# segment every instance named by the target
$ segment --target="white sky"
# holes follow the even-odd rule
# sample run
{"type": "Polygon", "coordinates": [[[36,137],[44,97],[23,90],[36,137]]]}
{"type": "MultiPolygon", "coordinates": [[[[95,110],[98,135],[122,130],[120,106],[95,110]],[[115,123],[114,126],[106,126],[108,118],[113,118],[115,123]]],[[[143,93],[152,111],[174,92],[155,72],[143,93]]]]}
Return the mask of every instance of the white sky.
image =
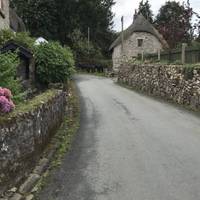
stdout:
{"type": "MultiPolygon", "coordinates": [[[[113,12],[115,13],[114,22],[114,30],[119,31],[121,30],[121,16],[124,16],[124,25],[126,29],[132,22],[135,9],[138,9],[139,3],[142,0],[115,0],[116,4],[113,7],[113,12]]],[[[166,0],[149,0],[150,4],[151,4],[151,8],[155,17],[156,13],[157,14],[160,7],[165,4],[166,0]]],[[[194,11],[200,14],[200,0],[190,0],[191,7],[192,7],[194,11]]],[[[182,0],[176,0],[182,3],[184,1],[182,0]]]]}

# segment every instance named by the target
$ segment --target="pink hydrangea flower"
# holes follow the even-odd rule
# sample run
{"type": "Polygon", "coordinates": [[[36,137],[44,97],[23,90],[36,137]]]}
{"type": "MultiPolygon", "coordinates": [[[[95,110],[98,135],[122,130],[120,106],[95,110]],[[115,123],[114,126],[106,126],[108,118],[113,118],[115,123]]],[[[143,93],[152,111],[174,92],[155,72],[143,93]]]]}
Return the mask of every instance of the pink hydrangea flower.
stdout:
{"type": "Polygon", "coordinates": [[[4,89],[0,87],[0,96],[4,96],[4,89]]]}
{"type": "Polygon", "coordinates": [[[15,107],[15,106],[12,100],[11,99],[12,95],[10,90],[6,88],[0,88],[0,112],[4,113],[8,113],[12,111],[15,107]]]}
{"type": "Polygon", "coordinates": [[[12,109],[12,107],[8,99],[4,96],[0,96],[0,108],[1,112],[6,113],[10,112],[12,109]]]}
{"type": "Polygon", "coordinates": [[[4,96],[9,99],[11,99],[12,95],[10,90],[6,88],[2,89],[4,90],[4,96]]]}

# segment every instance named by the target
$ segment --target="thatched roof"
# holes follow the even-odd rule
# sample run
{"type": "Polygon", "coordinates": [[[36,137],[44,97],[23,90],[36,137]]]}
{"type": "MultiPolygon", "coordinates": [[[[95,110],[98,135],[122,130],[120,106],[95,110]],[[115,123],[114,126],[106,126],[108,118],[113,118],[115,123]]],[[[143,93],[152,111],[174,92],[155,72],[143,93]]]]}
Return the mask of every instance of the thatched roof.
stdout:
{"type": "MultiPolygon", "coordinates": [[[[168,48],[169,47],[166,41],[163,37],[154,27],[142,14],[138,14],[140,15],[137,15],[134,21],[124,32],[124,40],[128,39],[134,32],[145,32],[149,33],[153,35],[160,41],[164,48],[168,48]]],[[[121,44],[121,33],[118,38],[114,41],[110,47],[110,50],[112,50],[112,49],[120,44],[121,44]]]]}
{"type": "Polygon", "coordinates": [[[26,31],[25,25],[22,20],[16,13],[14,9],[10,8],[9,10],[10,20],[10,27],[13,31],[18,32],[22,32],[26,31]]]}

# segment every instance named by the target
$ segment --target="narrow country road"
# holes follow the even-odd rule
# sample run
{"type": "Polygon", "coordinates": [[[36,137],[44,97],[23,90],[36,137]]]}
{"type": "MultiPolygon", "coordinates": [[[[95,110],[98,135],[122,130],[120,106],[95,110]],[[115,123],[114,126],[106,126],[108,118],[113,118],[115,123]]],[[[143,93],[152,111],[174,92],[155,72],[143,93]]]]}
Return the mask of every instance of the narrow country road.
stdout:
{"type": "Polygon", "coordinates": [[[137,93],[133,91],[123,88],[115,84],[109,79],[86,75],[78,75],[76,78],[77,85],[80,91],[82,111],[81,112],[81,127],[75,139],[70,152],[66,155],[61,168],[53,172],[48,181],[46,188],[40,193],[40,200],[200,200],[200,118],[186,111],[168,104],[137,93]]]}

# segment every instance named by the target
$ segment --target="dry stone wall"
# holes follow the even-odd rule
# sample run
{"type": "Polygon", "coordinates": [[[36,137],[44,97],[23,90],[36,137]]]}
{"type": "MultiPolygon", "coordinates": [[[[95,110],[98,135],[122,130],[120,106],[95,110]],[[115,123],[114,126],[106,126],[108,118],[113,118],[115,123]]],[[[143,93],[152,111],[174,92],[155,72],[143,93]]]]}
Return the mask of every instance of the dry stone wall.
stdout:
{"type": "Polygon", "coordinates": [[[168,100],[170,100],[179,104],[185,105],[195,110],[200,110],[200,66],[192,67],[188,67],[172,65],[160,65],[146,64],[142,65],[132,64],[124,64],[120,69],[118,77],[118,82],[124,84],[152,95],[162,97],[168,100]]]}
{"type": "Polygon", "coordinates": [[[45,102],[41,101],[38,106],[31,111],[30,112],[20,113],[15,117],[9,119],[5,122],[0,125],[0,195],[6,188],[5,187],[11,183],[19,183],[24,177],[24,175],[28,174],[32,169],[40,157],[41,153],[51,137],[55,132],[60,125],[63,120],[64,115],[66,106],[66,94],[61,91],[56,91],[54,95],[45,102]]]}

